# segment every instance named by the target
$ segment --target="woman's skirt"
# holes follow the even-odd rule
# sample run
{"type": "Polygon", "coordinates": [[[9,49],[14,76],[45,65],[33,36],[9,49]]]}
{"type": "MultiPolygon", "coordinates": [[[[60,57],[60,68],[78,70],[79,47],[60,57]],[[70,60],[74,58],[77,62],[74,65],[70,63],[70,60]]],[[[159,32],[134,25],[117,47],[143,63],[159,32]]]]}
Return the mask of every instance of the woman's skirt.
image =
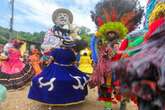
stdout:
{"type": "Polygon", "coordinates": [[[31,80],[34,75],[34,70],[33,70],[31,65],[27,64],[21,72],[14,74],[8,74],[1,72],[0,73],[0,84],[3,84],[8,90],[11,89],[17,89],[22,87],[27,84],[27,83],[31,81],[31,80]]]}
{"type": "Polygon", "coordinates": [[[80,71],[74,66],[62,66],[55,64],[51,64],[43,70],[40,74],[32,79],[32,85],[30,89],[28,97],[33,100],[49,105],[56,106],[65,106],[69,105],[78,104],[84,102],[85,98],[87,94],[87,87],[88,79],[89,79],[85,74],[80,71]]]}

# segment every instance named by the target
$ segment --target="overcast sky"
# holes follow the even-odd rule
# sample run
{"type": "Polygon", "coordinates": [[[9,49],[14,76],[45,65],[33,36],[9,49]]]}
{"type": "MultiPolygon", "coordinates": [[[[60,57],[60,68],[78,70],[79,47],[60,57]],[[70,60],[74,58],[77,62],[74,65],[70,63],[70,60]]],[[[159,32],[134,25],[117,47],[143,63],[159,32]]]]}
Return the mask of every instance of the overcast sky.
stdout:
{"type": "MultiPolygon", "coordinates": [[[[91,29],[93,33],[96,30],[95,25],[92,21],[90,17],[90,11],[94,9],[94,7],[99,0],[15,0],[15,8],[14,29],[19,31],[34,32],[45,31],[53,26],[53,23],[51,19],[51,16],[54,10],[58,8],[66,8],[71,10],[74,16],[74,24],[78,25],[79,26],[85,26],[91,29]]],[[[6,27],[9,28],[10,10],[9,0],[0,0],[0,26],[6,27]]],[[[146,4],[146,0],[140,0],[142,5],[144,6],[146,4]]]]}

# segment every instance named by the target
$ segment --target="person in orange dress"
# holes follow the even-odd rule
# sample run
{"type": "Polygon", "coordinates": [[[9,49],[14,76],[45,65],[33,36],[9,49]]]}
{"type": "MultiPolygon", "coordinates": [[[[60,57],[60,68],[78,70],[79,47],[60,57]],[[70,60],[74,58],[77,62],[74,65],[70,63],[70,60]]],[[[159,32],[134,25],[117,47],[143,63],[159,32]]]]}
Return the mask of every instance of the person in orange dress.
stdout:
{"type": "Polygon", "coordinates": [[[41,73],[40,61],[40,57],[39,52],[37,49],[34,49],[30,52],[33,54],[29,56],[29,59],[30,63],[31,63],[36,75],[39,75],[37,74],[41,73]]]}

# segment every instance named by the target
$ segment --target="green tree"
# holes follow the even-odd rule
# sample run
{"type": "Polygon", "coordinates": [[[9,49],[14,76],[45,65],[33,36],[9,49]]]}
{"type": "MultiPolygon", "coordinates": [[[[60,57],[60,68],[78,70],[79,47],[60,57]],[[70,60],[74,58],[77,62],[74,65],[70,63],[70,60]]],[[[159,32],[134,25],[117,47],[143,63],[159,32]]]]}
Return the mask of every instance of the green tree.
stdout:
{"type": "Polygon", "coordinates": [[[80,28],[79,34],[82,39],[83,40],[87,42],[89,47],[91,35],[90,33],[90,29],[86,27],[83,26],[81,27],[80,28]]]}

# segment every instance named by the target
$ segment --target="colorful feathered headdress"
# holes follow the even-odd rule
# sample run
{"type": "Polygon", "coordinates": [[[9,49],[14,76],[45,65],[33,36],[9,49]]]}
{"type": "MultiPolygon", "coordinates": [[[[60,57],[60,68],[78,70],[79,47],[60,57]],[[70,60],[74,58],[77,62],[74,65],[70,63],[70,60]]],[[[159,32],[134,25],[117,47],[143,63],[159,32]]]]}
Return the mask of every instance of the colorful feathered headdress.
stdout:
{"type": "Polygon", "coordinates": [[[98,28],[98,32],[96,36],[105,36],[108,31],[112,31],[117,32],[120,38],[126,37],[124,36],[129,32],[133,30],[137,27],[141,20],[143,13],[143,9],[140,4],[139,1],[135,0],[103,0],[97,4],[94,12],[91,12],[92,15],[91,16],[93,20],[97,26],[98,28]]]}
{"type": "Polygon", "coordinates": [[[165,0],[157,0],[157,3],[154,8],[149,17],[149,30],[145,36],[145,40],[148,40],[152,37],[158,33],[160,33],[164,31],[165,29],[165,0]]]}
{"type": "Polygon", "coordinates": [[[154,21],[160,18],[161,17],[165,17],[165,0],[164,2],[160,2],[157,4],[156,5],[149,18],[149,24],[150,24],[154,21]]]}

